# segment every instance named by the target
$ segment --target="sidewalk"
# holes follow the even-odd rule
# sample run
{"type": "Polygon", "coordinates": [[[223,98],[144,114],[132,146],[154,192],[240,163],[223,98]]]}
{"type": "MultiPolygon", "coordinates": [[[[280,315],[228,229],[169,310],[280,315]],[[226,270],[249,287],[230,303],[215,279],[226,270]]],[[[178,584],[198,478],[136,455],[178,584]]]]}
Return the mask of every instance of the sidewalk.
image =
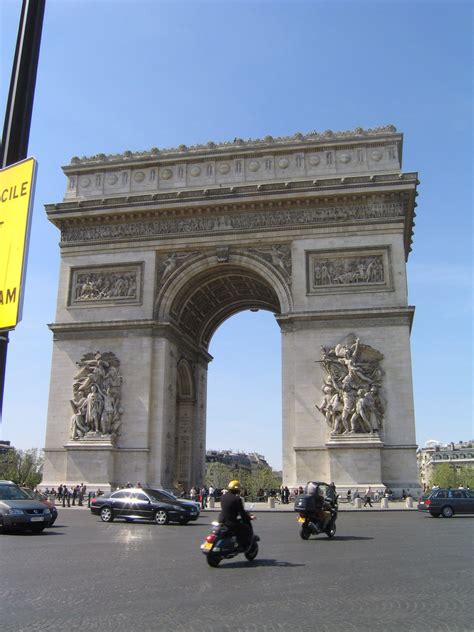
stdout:
{"type": "MultiPolygon", "coordinates": [[[[412,508],[407,508],[404,500],[389,502],[389,508],[381,508],[380,503],[373,503],[373,508],[365,507],[357,508],[352,504],[345,502],[339,504],[338,512],[372,512],[409,511],[417,511],[417,503],[415,500],[412,508]]],[[[270,508],[267,502],[245,502],[245,509],[250,512],[286,513],[294,513],[294,503],[284,504],[276,502],[274,508],[270,508]]],[[[76,505],[68,507],[66,503],[65,509],[89,509],[86,501],[82,506],[76,505]]],[[[214,508],[205,507],[207,508],[201,511],[220,512],[220,503],[216,503],[214,508]]],[[[63,508],[62,502],[60,503],[56,502],[55,505],[59,510],[63,508]]]]}
{"type": "MultiPolygon", "coordinates": [[[[339,512],[363,512],[376,512],[399,511],[417,511],[417,503],[414,501],[412,508],[407,508],[404,500],[389,502],[389,508],[381,508],[380,503],[373,503],[373,508],[367,507],[356,508],[354,505],[345,502],[339,504],[338,509],[339,512]]],[[[289,504],[275,503],[275,508],[270,508],[266,502],[257,502],[253,503],[249,502],[245,502],[245,508],[247,511],[258,512],[283,512],[294,513],[294,503],[292,502],[289,504]]],[[[208,507],[203,511],[209,511],[211,512],[220,511],[220,506],[217,502],[214,510],[208,507]]]]}

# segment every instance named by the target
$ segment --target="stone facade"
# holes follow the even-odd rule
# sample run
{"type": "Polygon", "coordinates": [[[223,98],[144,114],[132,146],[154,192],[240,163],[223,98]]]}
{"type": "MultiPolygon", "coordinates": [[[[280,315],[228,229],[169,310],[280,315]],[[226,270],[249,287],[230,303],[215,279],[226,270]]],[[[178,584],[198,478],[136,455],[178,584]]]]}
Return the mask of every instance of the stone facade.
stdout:
{"type": "Polygon", "coordinates": [[[293,488],[311,479],[334,480],[338,486],[386,485],[394,489],[417,488],[416,454],[409,336],[414,309],[407,304],[406,261],[411,248],[417,174],[401,172],[402,135],[390,126],[371,130],[298,134],[293,137],[235,142],[119,155],[74,159],[64,170],[68,179],[65,201],[46,206],[48,216],[61,232],[61,261],[56,322],[50,326],[55,334],[46,443],[45,484],[81,481],[104,488],[132,480],[168,487],[201,483],[204,468],[208,347],[214,332],[225,319],[243,309],[267,309],[275,314],[282,333],[283,385],[283,482],[293,488]],[[86,387],[73,398],[73,384],[81,358],[96,352],[111,354],[120,364],[120,433],[90,437],[91,429],[80,429],[87,415],[98,428],[112,418],[112,405],[99,390],[94,414],[87,412],[86,387]],[[334,382],[330,382],[321,360],[321,348],[331,349],[334,382]],[[327,422],[333,415],[345,421],[344,431],[333,433],[327,422]],[[71,411],[76,415],[79,431],[70,435],[71,411]],[[368,365],[378,353],[377,375],[368,365]],[[383,423],[375,423],[379,409],[383,409],[383,423]],[[323,396],[331,412],[320,409],[323,396]]]}

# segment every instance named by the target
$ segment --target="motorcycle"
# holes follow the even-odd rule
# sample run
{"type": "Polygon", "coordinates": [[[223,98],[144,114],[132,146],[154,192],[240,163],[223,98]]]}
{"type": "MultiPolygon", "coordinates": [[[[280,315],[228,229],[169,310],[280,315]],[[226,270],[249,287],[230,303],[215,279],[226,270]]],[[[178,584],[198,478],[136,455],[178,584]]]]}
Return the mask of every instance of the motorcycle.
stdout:
{"type": "Polygon", "coordinates": [[[200,547],[206,558],[207,564],[215,569],[223,559],[229,559],[234,557],[241,553],[243,553],[247,560],[251,561],[255,559],[259,550],[258,543],[260,540],[259,536],[253,534],[252,541],[249,547],[245,548],[239,545],[236,536],[232,531],[232,529],[218,522],[212,522],[213,528],[200,547]]]}
{"type": "Polygon", "coordinates": [[[301,525],[300,536],[303,540],[307,540],[312,535],[317,535],[324,532],[330,539],[336,534],[336,523],[338,511],[337,498],[332,489],[328,484],[321,482],[308,482],[304,494],[297,496],[295,500],[294,510],[298,512],[297,522],[301,525]],[[321,518],[322,511],[325,517],[321,518]]]}
{"type": "Polygon", "coordinates": [[[303,540],[307,540],[312,535],[318,535],[324,532],[328,538],[332,538],[336,532],[337,508],[327,508],[331,515],[328,522],[325,527],[313,512],[300,512],[297,521],[301,525],[300,536],[303,540]]]}

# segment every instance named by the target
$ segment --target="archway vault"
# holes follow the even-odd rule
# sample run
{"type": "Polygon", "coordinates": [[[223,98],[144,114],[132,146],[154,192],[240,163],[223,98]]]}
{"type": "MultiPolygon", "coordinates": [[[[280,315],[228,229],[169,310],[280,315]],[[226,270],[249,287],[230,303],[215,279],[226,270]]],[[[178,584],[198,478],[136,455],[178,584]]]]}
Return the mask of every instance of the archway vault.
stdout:
{"type": "Polygon", "coordinates": [[[183,265],[166,280],[159,291],[156,303],[156,319],[172,322],[199,347],[207,349],[214,333],[221,323],[236,313],[249,309],[261,309],[280,314],[288,312],[291,307],[291,293],[283,275],[263,262],[241,255],[236,255],[224,263],[216,263],[216,257],[207,256],[183,265]]]}

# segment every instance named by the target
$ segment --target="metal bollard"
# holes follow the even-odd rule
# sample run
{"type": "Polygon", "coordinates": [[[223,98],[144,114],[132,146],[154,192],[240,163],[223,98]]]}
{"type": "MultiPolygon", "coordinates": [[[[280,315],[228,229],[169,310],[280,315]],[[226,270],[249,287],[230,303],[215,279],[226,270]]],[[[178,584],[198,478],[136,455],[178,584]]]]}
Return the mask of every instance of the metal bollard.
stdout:
{"type": "Polygon", "coordinates": [[[273,497],[269,497],[268,500],[268,506],[270,509],[274,509],[275,507],[275,498],[273,497]]]}
{"type": "Polygon", "coordinates": [[[211,496],[212,497],[209,497],[208,505],[210,509],[216,508],[215,507],[215,498],[211,496]]]}
{"type": "Polygon", "coordinates": [[[412,507],[413,509],[413,498],[410,496],[409,495],[406,499],[406,507],[411,509],[412,507]]]}
{"type": "Polygon", "coordinates": [[[389,507],[389,503],[388,498],[383,497],[381,500],[381,505],[380,505],[382,509],[388,509],[389,507]]]}
{"type": "Polygon", "coordinates": [[[354,507],[358,509],[360,509],[362,506],[362,499],[358,497],[354,499],[354,507]]]}

